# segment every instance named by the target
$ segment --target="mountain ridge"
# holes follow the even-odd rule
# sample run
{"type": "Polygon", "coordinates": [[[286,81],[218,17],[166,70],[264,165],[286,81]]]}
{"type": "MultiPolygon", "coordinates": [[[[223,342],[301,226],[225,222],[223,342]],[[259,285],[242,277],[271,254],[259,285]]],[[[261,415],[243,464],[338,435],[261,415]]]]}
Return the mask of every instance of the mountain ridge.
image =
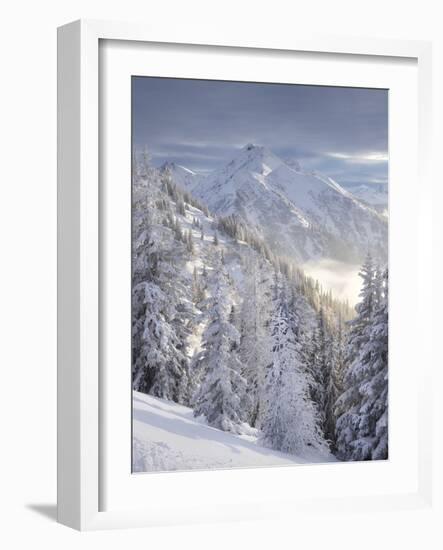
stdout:
{"type": "Polygon", "coordinates": [[[369,251],[383,262],[387,257],[387,218],[368,202],[360,199],[326,175],[304,171],[298,162],[291,160],[287,162],[266,147],[249,143],[228,163],[204,177],[189,171],[183,176],[184,167],[171,169],[171,177],[176,184],[184,188],[218,215],[225,216],[234,215],[255,229],[271,246],[301,263],[314,259],[333,258],[348,262],[360,262],[369,251]]]}

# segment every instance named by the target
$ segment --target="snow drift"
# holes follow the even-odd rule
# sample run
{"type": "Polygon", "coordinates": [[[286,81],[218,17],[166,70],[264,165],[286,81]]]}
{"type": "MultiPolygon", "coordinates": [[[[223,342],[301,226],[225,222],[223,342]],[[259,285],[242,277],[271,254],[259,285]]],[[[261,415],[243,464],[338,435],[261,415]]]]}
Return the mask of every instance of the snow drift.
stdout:
{"type": "Polygon", "coordinates": [[[236,435],[213,428],[207,425],[202,418],[194,418],[192,409],[175,403],[137,392],[133,392],[133,472],[156,472],[163,471],[215,469],[293,465],[308,463],[334,461],[331,455],[319,455],[300,457],[287,454],[259,446],[256,442],[255,430],[249,429],[250,435],[236,435]]]}

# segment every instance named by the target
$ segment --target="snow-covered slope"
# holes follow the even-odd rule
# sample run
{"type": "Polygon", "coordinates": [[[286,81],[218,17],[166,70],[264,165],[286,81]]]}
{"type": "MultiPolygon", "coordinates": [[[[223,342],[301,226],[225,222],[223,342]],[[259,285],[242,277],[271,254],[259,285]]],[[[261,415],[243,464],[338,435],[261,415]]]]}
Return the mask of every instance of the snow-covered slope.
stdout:
{"type": "Polygon", "coordinates": [[[361,185],[352,187],[350,190],[354,196],[358,198],[361,201],[371,206],[381,213],[387,216],[388,208],[388,189],[386,184],[375,184],[367,185],[363,184],[361,185]]]}
{"type": "Polygon", "coordinates": [[[387,258],[387,220],[368,204],[362,202],[331,179],[322,175],[303,172],[297,163],[284,161],[265,147],[249,144],[242,149],[239,155],[224,167],[207,176],[192,188],[192,193],[215,213],[224,216],[235,214],[252,226],[267,240],[268,244],[281,254],[289,255],[300,262],[314,259],[331,258],[347,261],[360,261],[370,249],[376,257],[387,258]]]}
{"type": "Polygon", "coordinates": [[[161,169],[162,171],[167,170],[169,171],[174,182],[177,185],[184,190],[190,191],[201,181],[202,177],[201,175],[181,165],[177,164],[173,162],[167,162],[162,165],[161,169]]]}
{"type": "Polygon", "coordinates": [[[331,461],[335,458],[321,456],[297,457],[262,447],[257,445],[254,431],[250,429],[250,435],[239,436],[210,427],[200,418],[195,419],[191,409],[175,403],[137,392],[133,392],[133,472],[143,472],[245,467],[277,466],[331,461]]]}

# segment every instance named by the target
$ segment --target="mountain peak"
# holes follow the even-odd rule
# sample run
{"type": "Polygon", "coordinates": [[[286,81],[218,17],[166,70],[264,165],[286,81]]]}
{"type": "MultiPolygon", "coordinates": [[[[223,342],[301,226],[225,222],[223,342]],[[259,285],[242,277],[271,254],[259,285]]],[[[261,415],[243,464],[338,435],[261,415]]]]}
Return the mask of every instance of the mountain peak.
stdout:
{"type": "Polygon", "coordinates": [[[263,147],[253,143],[247,143],[243,148],[243,150],[248,151],[256,150],[261,149],[263,149],[263,147]]]}
{"type": "Polygon", "coordinates": [[[226,216],[235,214],[265,237],[272,246],[282,254],[292,256],[299,262],[322,257],[336,257],[339,249],[345,261],[354,261],[360,258],[370,238],[379,257],[386,257],[386,221],[372,208],[351,195],[328,177],[303,171],[295,160],[284,160],[264,146],[249,142],[240,149],[229,163],[204,177],[192,189],[193,194],[217,215],[226,216]]]}
{"type": "Polygon", "coordinates": [[[246,153],[249,155],[254,155],[252,156],[265,154],[268,155],[273,155],[273,153],[266,147],[262,145],[252,143],[248,143],[241,149],[242,153],[246,153]]]}
{"type": "Polygon", "coordinates": [[[238,170],[246,169],[248,171],[260,174],[267,174],[282,164],[284,162],[265,146],[259,145],[252,143],[247,143],[240,151],[240,152],[226,167],[229,172],[235,172],[238,170]]]}

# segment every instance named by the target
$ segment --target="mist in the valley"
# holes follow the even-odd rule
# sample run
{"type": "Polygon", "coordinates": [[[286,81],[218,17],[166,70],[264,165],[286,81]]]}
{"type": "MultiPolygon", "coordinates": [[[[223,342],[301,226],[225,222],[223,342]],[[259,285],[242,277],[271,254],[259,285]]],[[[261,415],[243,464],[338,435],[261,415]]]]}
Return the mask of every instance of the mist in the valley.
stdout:
{"type": "Polygon", "coordinates": [[[325,290],[331,290],[335,297],[344,301],[348,300],[350,306],[354,306],[358,301],[358,297],[361,285],[361,279],[358,275],[360,269],[360,265],[351,264],[331,259],[323,259],[315,261],[309,261],[302,266],[306,274],[318,280],[325,290]]]}

